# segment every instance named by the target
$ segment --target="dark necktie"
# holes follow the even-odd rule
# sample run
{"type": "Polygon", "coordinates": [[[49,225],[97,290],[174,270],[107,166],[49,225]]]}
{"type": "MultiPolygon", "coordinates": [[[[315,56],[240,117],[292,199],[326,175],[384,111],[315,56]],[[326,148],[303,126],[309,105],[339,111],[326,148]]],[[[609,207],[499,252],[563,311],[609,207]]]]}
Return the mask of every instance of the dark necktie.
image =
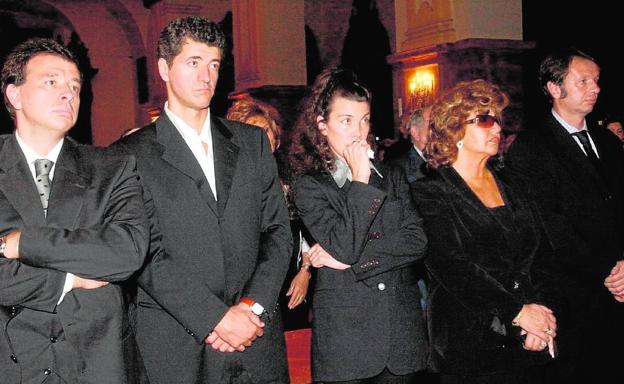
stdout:
{"type": "Polygon", "coordinates": [[[50,190],[50,184],[49,174],[54,162],[46,159],[36,159],[35,162],[36,184],[44,211],[47,211],[48,206],[48,202],[50,190]]]}
{"type": "Polygon", "coordinates": [[[578,132],[572,133],[572,135],[577,137],[581,143],[586,155],[590,161],[596,168],[596,169],[601,170],[601,163],[593,149],[589,140],[588,134],[586,130],[583,130],[578,132]]]}

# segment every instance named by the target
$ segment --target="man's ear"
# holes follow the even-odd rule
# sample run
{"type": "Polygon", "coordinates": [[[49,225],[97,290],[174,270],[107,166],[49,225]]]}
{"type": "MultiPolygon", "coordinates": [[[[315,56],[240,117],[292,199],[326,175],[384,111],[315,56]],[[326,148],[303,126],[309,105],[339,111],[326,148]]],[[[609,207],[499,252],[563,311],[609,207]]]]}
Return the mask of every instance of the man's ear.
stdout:
{"type": "Polygon", "coordinates": [[[21,97],[21,93],[19,88],[14,84],[9,84],[6,88],[6,96],[14,110],[21,110],[22,108],[21,97]]]}
{"type": "Polygon", "coordinates": [[[548,91],[553,99],[557,99],[561,98],[562,93],[561,90],[561,86],[556,84],[552,81],[548,81],[546,86],[548,91]]]}
{"type": "Polygon", "coordinates": [[[169,66],[165,59],[163,58],[159,58],[158,61],[158,69],[160,76],[163,81],[168,82],[169,80],[168,72],[169,70],[169,66]]]}
{"type": "Polygon", "coordinates": [[[318,115],[316,120],[319,131],[323,136],[327,136],[327,125],[323,116],[318,115]]]}

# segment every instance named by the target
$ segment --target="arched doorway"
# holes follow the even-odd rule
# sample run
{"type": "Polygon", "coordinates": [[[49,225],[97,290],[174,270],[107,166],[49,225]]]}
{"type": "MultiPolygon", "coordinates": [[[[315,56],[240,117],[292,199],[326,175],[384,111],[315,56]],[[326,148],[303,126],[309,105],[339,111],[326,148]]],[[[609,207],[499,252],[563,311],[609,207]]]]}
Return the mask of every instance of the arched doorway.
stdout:
{"type": "MultiPolygon", "coordinates": [[[[0,59],[3,63],[6,55],[18,44],[32,37],[44,37],[54,39],[69,47],[76,53],[85,81],[84,90],[81,96],[81,106],[79,114],[79,120],[74,128],[70,131],[70,135],[81,142],[91,143],[91,125],[90,121],[92,96],[90,86],[90,82],[97,71],[90,66],[88,55],[88,51],[84,46],[70,21],[54,7],[39,1],[0,1],[0,35],[4,37],[0,41],[0,59]]],[[[0,115],[0,133],[9,133],[13,131],[13,123],[6,109],[2,108],[0,115]]]]}

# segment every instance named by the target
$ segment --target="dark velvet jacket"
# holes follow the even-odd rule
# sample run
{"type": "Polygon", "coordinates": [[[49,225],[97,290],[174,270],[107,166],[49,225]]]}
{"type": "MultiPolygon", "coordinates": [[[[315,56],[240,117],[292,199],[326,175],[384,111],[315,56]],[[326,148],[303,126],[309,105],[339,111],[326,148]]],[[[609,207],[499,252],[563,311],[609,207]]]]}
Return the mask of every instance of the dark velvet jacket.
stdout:
{"type": "Polygon", "coordinates": [[[404,173],[399,169],[375,164],[384,178],[372,172],[369,183],[348,182],[340,189],[329,172],[309,173],[299,176],[294,185],[294,201],[302,221],[315,241],[338,260],[352,266],[344,272],[325,267],[317,270],[313,301],[312,378],[317,381],[341,381],[367,378],[380,374],[386,366],[393,374],[404,375],[426,368],[428,346],[424,321],[419,303],[420,295],[413,266],[425,253],[426,240],[421,219],[411,201],[404,173]]]}
{"type": "Polygon", "coordinates": [[[531,203],[525,199],[518,187],[513,187],[498,176],[495,176],[506,207],[497,209],[509,209],[511,219],[504,222],[480,201],[452,167],[439,167],[424,179],[411,184],[415,201],[423,218],[429,242],[427,257],[425,263],[432,280],[429,297],[428,317],[432,368],[448,374],[485,374],[502,372],[546,359],[545,352],[530,352],[523,350],[518,328],[511,325],[512,320],[526,303],[542,303],[554,310],[555,296],[549,285],[550,260],[547,253],[540,251],[541,222],[531,203]]]}

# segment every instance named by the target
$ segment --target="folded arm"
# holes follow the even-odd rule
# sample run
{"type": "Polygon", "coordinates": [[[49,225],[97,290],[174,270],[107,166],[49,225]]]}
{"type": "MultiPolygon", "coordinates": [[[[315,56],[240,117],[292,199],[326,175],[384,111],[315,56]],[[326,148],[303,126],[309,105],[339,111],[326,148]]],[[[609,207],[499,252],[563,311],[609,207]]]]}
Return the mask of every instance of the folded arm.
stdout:
{"type": "Polygon", "coordinates": [[[129,158],[124,167],[120,169],[100,223],[89,227],[72,229],[34,226],[26,226],[22,229],[19,244],[19,260],[23,263],[36,267],[47,268],[70,273],[85,278],[113,282],[118,282],[127,279],[142,266],[149,245],[149,228],[143,205],[141,188],[136,171],[136,163],[134,158],[129,158]]]}

